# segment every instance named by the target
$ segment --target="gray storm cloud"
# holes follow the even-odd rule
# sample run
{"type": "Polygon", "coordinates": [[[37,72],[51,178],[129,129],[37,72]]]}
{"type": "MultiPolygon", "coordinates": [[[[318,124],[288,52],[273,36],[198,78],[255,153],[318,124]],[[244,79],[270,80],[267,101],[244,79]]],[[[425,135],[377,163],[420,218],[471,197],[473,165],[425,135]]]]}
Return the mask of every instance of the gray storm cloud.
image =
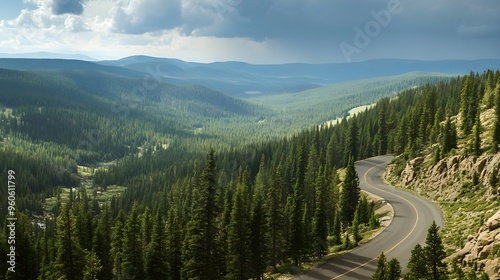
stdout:
{"type": "Polygon", "coordinates": [[[500,1],[484,0],[348,0],[140,0],[24,0],[39,6],[34,10],[24,10],[16,20],[8,23],[13,26],[31,25],[44,28],[63,23],[70,32],[80,32],[105,29],[122,35],[133,34],[129,40],[147,33],[152,38],[163,31],[173,31],[182,37],[222,39],[220,44],[235,39],[256,43],[270,52],[276,50],[288,57],[301,57],[302,61],[322,62],[326,60],[344,62],[347,56],[354,61],[378,58],[422,58],[431,59],[497,57],[500,41],[500,1]],[[100,17],[92,16],[83,10],[95,11],[101,1],[107,9],[100,17]],[[388,7],[395,3],[400,11],[387,16],[388,7]],[[66,16],[54,17],[53,15],[82,15],[61,20],[66,16]]]}
{"type": "Polygon", "coordinates": [[[73,14],[78,15],[82,14],[84,9],[83,6],[83,1],[79,0],[53,0],[52,3],[52,10],[53,14],[59,15],[62,14],[73,14]]]}
{"type": "Polygon", "coordinates": [[[152,32],[160,30],[165,30],[175,28],[183,25],[181,6],[182,5],[181,0],[130,0],[126,5],[116,8],[114,11],[112,20],[113,24],[113,29],[117,32],[131,34],[142,34],[148,32],[152,32]]]}
{"type": "Polygon", "coordinates": [[[115,32],[126,34],[140,34],[162,30],[177,29],[181,34],[198,37],[203,36],[222,38],[245,38],[258,42],[272,42],[293,54],[297,54],[311,61],[323,61],[324,57],[337,61],[345,61],[346,51],[353,60],[363,60],[375,57],[418,57],[417,53],[425,53],[429,59],[446,58],[453,57],[470,50],[471,46],[484,54],[496,53],[491,47],[495,44],[500,45],[500,2],[488,0],[369,0],[214,0],[130,0],[114,12],[112,24],[115,32]],[[386,14],[388,8],[395,5],[400,12],[392,14],[386,25],[377,25],[377,15],[386,14]],[[361,36],[367,44],[359,44],[361,36]],[[349,48],[339,48],[340,44],[349,48]]]}
{"type": "MultiPolygon", "coordinates": [[[[116,30],[122,33],[142,33],[164,29],[181,28],[187,35],[193,32],[198,36],[212,36],[226,38],[246,37],[259,41],[268,39],[303,40],[323,40],[329,38],[333,41],[347,39],[352,36],[354,26],[362,26],[373,19],[372,14],[386,8],[391,3],[397,2],[404,10],[401,14],[393,17],[391,24],[385,28],[384,33],[403,34],[410,32],[429,34],[436,34],[437,39],[442,34],[450,34],[465,30],[473,30],[480,27],[484,30],[490,30],[489,35],[494,36],[500,25],[500,2],[483,0],[444,0],[437,2],[433,0],[376,0],[368,1],[354,0],[350,1],[340,0],[162,0],[130,0],[127,6],[121,8],[114,16],[116,30]]],[[[79,11],[82,2],[70,0],[53,0],[57,2],[68,2],[59,8],[59,12],[79,11]]]]}

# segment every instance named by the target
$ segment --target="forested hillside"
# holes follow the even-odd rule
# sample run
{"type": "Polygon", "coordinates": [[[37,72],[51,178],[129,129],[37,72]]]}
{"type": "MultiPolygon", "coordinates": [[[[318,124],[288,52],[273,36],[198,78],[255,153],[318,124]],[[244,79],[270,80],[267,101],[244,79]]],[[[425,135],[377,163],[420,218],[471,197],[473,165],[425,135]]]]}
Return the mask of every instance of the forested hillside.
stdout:
{"type": "MultiPolygon", "coordinates": [[[[500,118],[495,114],[493,134],[481,134],[479,116],[486,109],[500,113],[500,70],[449,79],[438,83],[408,89],[395,96],[383,98],[372,108],[334,126],[319,126],[297,134],[278,137],[241,139],[242,135],[257,134],[261,121],[275,114],[262,105],[258,106],[200,86],[186,86],[158,83],[143,95],[130,95],[130,89],[143,82],[132,77],[108,77],[89,71],[67,71],[61,72],[0,70],[1,136],[1,176],[6,179],[14,170],[16,182],[20,187],[17,196],[16,262],[19,267],[28,268],[20,273],[1,275],[9,279],[126,279],[143,277],[149,279],[263,279],[332,252],[353,247],[361,240],[363,233],[378,227],[373,204],[360,194],[354,161],[376,155],[393,153],[401,163],[431,151],[435,163],[453,152],[465,141],[466,153],[477,155],[498,149],[500,118]],[[108,188],[118,185],[126,187],[124,194],[103,200],[108,188]],[[95,166],[95,172],[82,181],[78,165],[95,166]],[[211,126],[221,127],[219,136],[205,132],[211,126]],[[68,198],[64,200],[60,186],[71,187],[68,198]],[[45,202],[50,198],[56,201],[48,210],[45,202]],[[90,76],[95,83],[85,83],[90,76]]],[[[10,251],[4,241],[0,249],[6,255],[10,251]]],[[[7,190],[3,189],[0,194],[6,202],[7,190]]],[[[5,203],[2,209],[2,219],[7,214],[5,203]]],[[[8,263],[2,263],[2,271],[7,271],[8,263]]]]}
{"type": "MultiPolygon", "coordinates": [[[[174,146],[178,149],[189,147],[181,142],[194,137],[195,130],[207,122],[217,122],[221,125],[230,119],[236,122],[244,118],[257,121],[264,110],[258,107],[201,86],[179,86],[163,83],[156,83],[149,90],[136,85],[142,85],[142,79],[109,76],[90,71],[67,71],[61,72],[0,70],[1,133],[5,136],[4,146],[13,140],[31,142],[26,145],[46,143],[72,150],[72,159],[79,164],[90,164],[117,159],[129,154],[136,154],[141,151],[152,151],[159,147],[174,146]]],[[[214,140],[211,145],[217,145],[214,140]]]]}
{"type": "Polygon", "coordinates": [[[377,78],[355,81],[351,81],[333,84],[295,93],[287,93],[268,95],[248,94],[245,99],[253,103],[270,108],[276,113],[276,117],[272,118],[268,121],[276,121],[277,117],[280,121],[289,123],[295,127],[300,127],[300,131],[311,128],[311,123],[316,124],[321,124],[339,118],[347,116],[350,109],[360,106],[372,104],[385,97],[390,97],[401,91],[426,84],[433,84],[450,79],[454,76],[436,73],[413,72],[397,76],[377,78]]]}
{"type": "MultiPolygon", "coordinates": [[[[145,157],[161,152],[166,158],[162,164],[172,165],[180,159],[187,160],[202,156],[209,148],[228,149],[230,137],[217,137],[198,132],[206,123],[226,129],[225,124],[230,120],[235,124],[245,121],[255,123],[266,110],[201,86],[180,86],[158,82],[146,90],[142,85],[142,78],[132,78],[84,70],[23,71],[0,69],[0,151],[2,155],[0,165],[2,172],[15,167],[23,175],[20,180],[24,187],[18,193],[18,206],[41,216],[44,200],[62,192],[61,187],[78,187],[82,178],[77,166],[97,168],[107,162],[116,161],[126,156],[145,157]],[[142,86],[131,92],[138,85],[142,86]]],[[[0,206],[0,218],[6,217],[6,204],[0,206]]],[[[1,190],[2,198],[6,198],[6,191],[1,190]]]]}

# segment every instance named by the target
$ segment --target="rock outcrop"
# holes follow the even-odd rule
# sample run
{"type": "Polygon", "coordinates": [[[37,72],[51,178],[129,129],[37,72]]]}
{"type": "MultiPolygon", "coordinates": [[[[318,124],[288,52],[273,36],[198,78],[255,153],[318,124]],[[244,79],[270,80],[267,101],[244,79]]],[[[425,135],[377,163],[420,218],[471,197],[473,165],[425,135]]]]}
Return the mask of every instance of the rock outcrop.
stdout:
{"type": "Polygon", "coordinates": [[[497,195],[500,191],[500,184],[490,185],[490,179],[494,171],[496,177],[500,179],[500,153],[493,155],[484,155],[479,157],[460,155],[454,155],[443,159],[432,165],[429,164],[430,158],[418,157],[407,162],[406,166],[399,177],[397,178],[397,182],[394,182],[394,176],[388,172],[387,178],[403,188],[410,188],[421,194],[429,193],[429,191],[435,192],[441,199],[453,201],[460,195],[460,189],[465,182],[472,181],[473,176],[477,176],[478,181],[483,183],[482,185],[488,188],[484,198],[491,198],[497,195]]]}
{"type": "Polygon", "coordinates": [[[474,262],[478,262],[478,267],[487,273],[491,279],[500,279],[500,273],[499,275],[500,265],[500,209],[490,218],[483,225],[475,236],[470,236],[467,242],[463,248],[452,256],[457,258],[462,264],[462,266],[472,266],[474,262]]]}

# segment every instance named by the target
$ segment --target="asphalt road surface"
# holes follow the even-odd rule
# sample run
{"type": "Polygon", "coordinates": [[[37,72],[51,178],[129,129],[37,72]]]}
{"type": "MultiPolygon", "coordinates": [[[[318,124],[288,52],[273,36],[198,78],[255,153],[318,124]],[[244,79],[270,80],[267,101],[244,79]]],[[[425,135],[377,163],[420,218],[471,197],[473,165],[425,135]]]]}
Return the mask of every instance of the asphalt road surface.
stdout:
{"type": "Polygon", "coordinates": [[[292,279],[308,280],[347,279],[371,279],[376,267],[377,259],[381,252],[385,253],[388,260],[395,257],[399,260],[404,273],[412,250],[417,243],[424,245],[427,231],[433,220],[441,227],[445,224],[442,215],[438,206],[420,197],[384,184],[382,176],[386,166],[391,160],[393,156],[380,156],[356,162],[356,168],[360,181],[360,188],[382,197],[394,207],[394,217],[390,225],[372,240],[339,257],[292,279]]]}

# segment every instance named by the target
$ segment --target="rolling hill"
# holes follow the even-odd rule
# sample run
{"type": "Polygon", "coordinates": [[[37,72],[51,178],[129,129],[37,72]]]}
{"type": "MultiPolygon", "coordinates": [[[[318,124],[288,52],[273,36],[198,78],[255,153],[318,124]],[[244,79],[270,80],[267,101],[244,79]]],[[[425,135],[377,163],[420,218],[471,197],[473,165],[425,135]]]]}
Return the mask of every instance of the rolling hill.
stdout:
{"type": "Polygon", "coordinates": [[[450,74],[466,74],[472,71],[483,71],[490,68],[494,69],[500,67],[500,59],[489,59],[465,61],[459,60],[426,61],[414,60],[388,59],[371,60],[362,62],[352,63],[306,64],[301,63],[259,65],[240,62],[226,62],[204,63],[186,62],[178,59],[158,58],[143,56],[133,56],[113,61],[101,61],[100,64],[112,66],[118,66],[144,73],[156,72],[161,76],[171,82],[200,84],[240,97],[247,97],[248,93],[257,94],[279,94],[293,92],[297,92],[330,84],[341,82],[399,75],[411,72],[430,72],[450,74]]]}
{"type": "MultiPolygon", "coordinates": [[[[195,63],[180,60],[142,56],[133,56],[118,60],[94,62],[76,60],[52,59],[4,58],[0,60],[0,104],[9,109],[23,108],[25,116],[30,116],[33,121],[25,123],[24,132],[28,138],[54,142],[75,149],[78,145],[78,137],[49,136],[38,128],[47,127],[64,135],[63,122],[53,120],[61,117],[68,121],[69,131],[103,130],[101,124],[113,124],[121,129],[126,122],[133,128],[135,136],[111,149],[116,151],[101,157],[95,154],[91,156],[97,161],[118,158],[140,147],[175,142],[188,147],[186,139],[195,139],[205,147],[211,145],[228,148],[297,133],[308,128],[345,115],[350,109],[375,102],[381,98],[409,88],[427,83],[434,83],[448,79],[451,74],[440,73],[464,73],[500,64],[500,60],[451,61],[378,60],[347,64],[305,64],[255,65],[239,62],[195,63]],[[80,114],[88,114],[90,122],[82,126],[79,121],[80,114]],[[45,117],[53,121],[44,123],[38,114],[54,114],[45,117]],[[43,108],[54,108],[54,113],[43,108]],[[421,72],[430,70],[438,73],[421,72]]],[[[92,153],[104,152],[103,148],[93,148],[92,153]]],[[[114,135],[110,135],[108,140],[111,145],[114,135]]]]}
{"type": "MultiPolygon", "coordinates": [[[[163,82],[149,85],[147,88],[142,84],[142,78],[125,77],[92,70],[31,70],[31,71],[0,69],[0,114],[3,117],[0,125],[0,133],[6,140],[3,144],[10,143],[15,139],[41,144],[50,143],[73,151],[66,155],[83,165],[120,158],[128,154],[136,154],[145,149],[155,149],[159,145],[165,145],[182,151],[182,147],[189,146],[185,140],[197,137],[194,132],[206,123],[215,123],[221,125],[229,119],[257,119],[265,111],[258,106],[199,85],[176,85],[163,82]]],[[[219,139],[218,145],[214,144],[216,140],[208,141],[216,146],[225,144],[219,139]]]]}
{"type": "Polygon", "coordinates": [[[0,58],[18,58],[41,59],[70,59],[74,60],[93,61],[97,61],[97,59],[81,54],[77,54],[58,53],[48,52],[40,51],[42,52],[20,53],[0,53],[0,58]]]}
{"type": "Polygon", "coordinates": [[[223,62],[205,63],[189,62],[176,59],[160,58],[145,56],[132,56],[117,60],[99,61],[86,61],[67,59],[0,58],[0,68],[23,70],[53,70],[94,71],[111,75],[159,80],[174,84],[183,85],[196,84],[211,88],[233,96],[245,98],[257,94],[263,95],[293,93],[320,87],[334,83],[400,75],[411,72],[428,72],[458,75],[476,71],[480,72],[486,69],[495,69],[500,67],[500,59],[488,59],[464,61],[460,60],[425,61],[415,60],[383,59],[352,63],[307,64],[302,63],[280,64],[250,64],[242,62],[223,62]]]}

